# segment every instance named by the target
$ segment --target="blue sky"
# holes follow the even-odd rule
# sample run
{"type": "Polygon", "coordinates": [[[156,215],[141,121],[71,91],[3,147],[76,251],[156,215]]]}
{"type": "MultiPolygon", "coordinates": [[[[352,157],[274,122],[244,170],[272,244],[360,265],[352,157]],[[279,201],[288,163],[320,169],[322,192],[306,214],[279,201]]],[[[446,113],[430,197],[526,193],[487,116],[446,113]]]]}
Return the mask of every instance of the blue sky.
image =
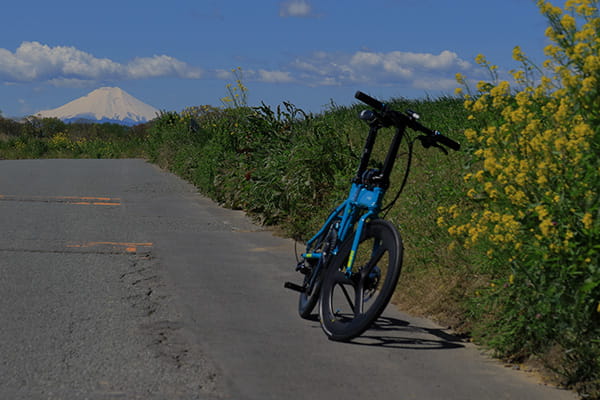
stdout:
{"type": "Polygon", "coordinates": [[[519,45],[535,61],[542,64],[546,22],[532,0],[244,0],[177,0],[163,1],[113,0],[93,1],[71,0],[21,0],[3,3],[0,30],[0,110],[4,116],[23,116],[62,105],[102,86],[117,86],[158,109],[179,111],[188,106],[208,104],[219,106],[226,93],[225,84],[233,82],[230,70],[241,66],[251,106],[263,101],[271,106],[287,100],[306,110],[317,113],[325,110],[331,101],[341,105],[351,104],[357,89],[385,99],[393,97],[423,98],[451,94],[456,86],[454,75],[459,72],[471,79],[485,79],[485,73],[473,60],[480,52],[505,72],[518,66],[511,57],[513,47],[519,45]]]}

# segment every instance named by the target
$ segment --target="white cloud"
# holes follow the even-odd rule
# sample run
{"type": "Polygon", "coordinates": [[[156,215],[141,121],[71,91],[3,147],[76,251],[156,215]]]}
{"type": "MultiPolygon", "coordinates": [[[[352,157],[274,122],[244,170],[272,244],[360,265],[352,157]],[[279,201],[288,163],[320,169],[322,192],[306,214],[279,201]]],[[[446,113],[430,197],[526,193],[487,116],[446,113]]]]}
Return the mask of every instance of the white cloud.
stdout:
{"type": "MultiPolygon", "coordinates": [[[[457,72],[473,75],[472,65],[448,49],[437,54],[396,51],[380,52],[362,50],[351,53],[345,52],[331,53],[320,51],[297,59],[276,69],[258,68],[243,71],[244,80],[268,83],[294,83],[313,87],[343,85],[355,86],[359,85],[384,86],[394,85],[404,88],[433,91],[448,91],[457,86],[453,79],[457,72]]],[[[0,47],[0,82],[5,85],[21,82],[43,82],[56,86],[79,87],[96,85],[98,81],[110,81],[164,77],[176,77],[184,79],[197,79],[201,78],[231,81],[237,77],[230,70],[222,69],[203,70],[167,55],[154,55],[150,57],[138,57],[122,63],[106,58],[100,58],[74,47],[64,46],[53,47],[36,42],[23,42],[14,53],[0,47]]],[[[285,2],[287,15],[298,15],[311,12],[309,4],[302,1],[285,2]],[[309,8],[302,11],[301,4],[309,8]],[[290,7],[296,5],[295,11],[290,7]]]]}
{"type": "Polygon", "coordinates": [[[156,55],[150,58],[136,58],[126,65],[127,75],[134,79],[138,79],[163,76],[175,76],[188,79],[199,79],[202,75],[202,71],[198,68],[191,67],[187,64],[172,57],[164,55],[156,55]]]}
{"type": "Polygon", "coordinates": [[[19,58],[11,52],[5,49],[0,48],[0,79],[7,80],[29,80],[35,78],[35,71],[29,67],[27,63],[19,58]]]}
{"type": "Polygon", "coordinates": [[[403,70],[413,68],[424,68],[432,70],[442,70],[457,66],[461,68],[469,67],[469,63],[459,58],[457,54],[448,50],[444,50],[438,55],[427,53],[418,53],[395,51],[387,53],[382,53],[366,52],[362,51],[355,53],[352,59],[352,63],[357,64],[365,63],[373,65],[382,65],[386,69],[392,70],[399,67],[403,70]]]}
{"type": "Polygon", "coordinates": [[[216,69],[215,71],[214,69],[214,74],[216,77],[217,78],[223,80],[230,80],[235,79],[234,75],[231,70],[220,69],[216,69]]]}
{"type": "Polygon", "coordinates": [[[126,64],[119,63],[106,58],[97,58],[91,54],[69,46],[60,46],[52,47],[36,42],[23,42],[14,53],[0,47],[0,80],[23,82],[42,81],[57,85],[65,86],[71,83],[79,86],[86,81],[150,78],[164,76],[173,76],[188,79],[198,79],[202,74],[201,70],[169,56],[163,55],[156,55],[152,57],[136,58],[126,64]]]}
{"type": "Polygon", "coordinates": [[[311,6],[307,1],[303,0],[290,0],[280,4],[280,8],[279,15],[282,17],[308,17],[312,15],[312,11],[311,6]]]}
{"type": "Polygon", "coordinates": [[[331,53],[317,52],[308,57],[296,60],[290,64],[289,68],[299,76],[297,80],[312,86],[354,84],[391,85],[401,84],[412,88],[434,90],[432,89],[447,90],[457,86],[454,82],[454,75],[458,72],[465,72],[471,68],[471,64],[460,58],[456,53],[446,50],[438,54],[394,51],[388,52],[358,51],[354,53],[331,53]]]}
{"type": "Polygon", "coordinates": [[[257,80],[268,83],[290,83],[294,81],[294,78],[292,77],[290,72],[280,71],[269,71],[261,69],[257,71],[257,80]]]}

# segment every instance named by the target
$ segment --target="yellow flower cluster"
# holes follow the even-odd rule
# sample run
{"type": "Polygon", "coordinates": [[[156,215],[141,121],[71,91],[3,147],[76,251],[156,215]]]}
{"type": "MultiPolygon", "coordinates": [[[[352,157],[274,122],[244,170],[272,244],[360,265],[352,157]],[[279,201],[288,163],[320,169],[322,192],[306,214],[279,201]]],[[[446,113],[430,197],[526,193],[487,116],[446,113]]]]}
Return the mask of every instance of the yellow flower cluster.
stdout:
{"type": "Polygon", "coordinates": [[[68,149],[72,150],[75,148],[75,144],[69,138],[66,133],[62,132],[58,132],[51,137],[48,143],[50,148],[57,149],[68,149]]]}
{"type": "MultiPolygon", "coordinates": [[[[516,249],[520,248],[522,244],[518,240],[518,235],[521,229],[521,223],[517,221],[514,215],[508,214],[503,214],[486,209],[482,212],[473,212],[470,216],[470,220],[466,223],[458,225],[452,225],[448,228],[448,232],[454,236],[461,236],[465,238],[464,243],[466,247],[471,247],[480,240],[484,236],[493,243],[502,247],[510,246],[516,249]]],[[[452,207],[447,208],[439,206],[438,211],[442,216],[438,218],[438,225],[445,226],[445,220],[444,216],[451,218],[455,218],[459,213],[452,207]]]]}
{"type": "MultiPolygon", "coordinates": [[[[565,5],[565,11],[544,0],[538,0],[538,6],[552,23],[545,33],[552,43],[545,48],[545,53],[549,58],[544,64],[545,71],[531,64],[520,47],[514,47],[513,58],[524,66],[511,74],[520,89],[516,91],[509,82],[498,80],[497,67],[490,64],[482,54],[474,60],[489,71],[492,81],[478,83],[476,95],[465,96],[465,107],[472,115],[468,118],[494,122],[480,129],[467,129],[464,136],[474,145],[478,168],[463,177],[469,187],[467,197],[483,202],[482,211],[462,215],[454,209],[440,209],[439,225],[447,227],[451,235],[461,238],[467,248],[482,240],[496,247],[507,249],[518,249],[527,237],[534,237],[538,244],[554,252],[568,250],[571,241],[579,237],[578,229],[592,230],[595,222],[590,209],[597,210],[599,200],[597,183],[600,172],[597,156],[592,151],[600,133],[596,127],[599,121],[597,112],[600,107],[600,16],[596,0],[568,0],[565,5]]],[[[466,78],[458,73],[455,79],[465,86],[466,78]]]]}
{"type": "Polygon", "coordinates": [[[585,213],[582,219],[582,222],[584,226],[584,228],[588,230],[591,229],[593,221],[592,216],[590,213],[585,213]]]}
{"type": "Polygon", "coordinates": [[[238,107],[247,107],[247,102],[248,88],[244,85],[243,80],[243,73],[241,67],[232,68],[231,72],[235,79],[235,85],[231,84],[226,84],[226,89],[229,95],[221,98],[222,103],[227,107],[237,108],[238,107]]]}

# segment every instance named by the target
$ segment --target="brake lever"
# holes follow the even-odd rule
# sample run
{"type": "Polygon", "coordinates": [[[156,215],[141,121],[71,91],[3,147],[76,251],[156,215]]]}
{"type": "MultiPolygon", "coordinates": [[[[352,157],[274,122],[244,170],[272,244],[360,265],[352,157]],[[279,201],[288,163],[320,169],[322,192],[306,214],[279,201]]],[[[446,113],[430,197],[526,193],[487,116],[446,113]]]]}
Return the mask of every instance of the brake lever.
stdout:
{"type": "Polygon", "coordinates": [[[441,145],[437,143],[432,146],[435,147],[439,149],[446,155],[448,155],[449,154],[446,148],[441,145]]]}
{"type": "Polygon", "coordinates": [[[423,135],[420,135],[415,138],[419,140],[420,140],[421,144],[424,148],[428,148],[436,144],[435,143],[435,142],[431,137],[423,135]]]}
{"type": "Polygon", "coordinates": [[[422,146],[427,149],[431,147],[434,147],[439,149],[446,155],[448,155],[448,152],[446,148],[445,148],[436,141],[434,137],[424,135],[417,136],[417,137],[421,142],[422,146]]]}

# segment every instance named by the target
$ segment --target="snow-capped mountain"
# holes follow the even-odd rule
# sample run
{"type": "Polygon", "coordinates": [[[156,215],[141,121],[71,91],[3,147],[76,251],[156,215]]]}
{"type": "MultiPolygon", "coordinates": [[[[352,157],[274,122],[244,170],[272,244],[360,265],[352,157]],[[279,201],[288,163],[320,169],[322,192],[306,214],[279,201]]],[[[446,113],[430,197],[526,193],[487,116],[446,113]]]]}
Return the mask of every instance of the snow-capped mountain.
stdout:
{"type": "Polygon", "coordinates": [[[102,87],[82,97],[72,101],[60,107],[50,110],[44,110],[37,113],[40,117],[53,117],[58,118],[66,122],[71,122],[81,120],[87,120],[93,122],[110,122],[131,125],[146,122],[156,117],[159,111],[155,108],[135,98],[121,89],[116,87],[102,87]]]}

